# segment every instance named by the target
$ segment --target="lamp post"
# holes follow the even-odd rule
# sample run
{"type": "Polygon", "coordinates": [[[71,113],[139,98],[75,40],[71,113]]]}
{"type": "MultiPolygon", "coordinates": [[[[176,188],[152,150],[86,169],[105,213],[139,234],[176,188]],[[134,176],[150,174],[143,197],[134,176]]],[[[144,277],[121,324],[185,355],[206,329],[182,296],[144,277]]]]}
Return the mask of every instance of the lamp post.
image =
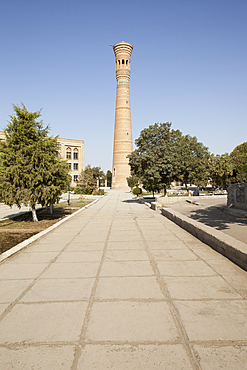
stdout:
{"type": "Polygon", "coordinates": [[[70,184],[68,184],[68,200],[67,201],[69,207],[70,204],[70,184]]]}

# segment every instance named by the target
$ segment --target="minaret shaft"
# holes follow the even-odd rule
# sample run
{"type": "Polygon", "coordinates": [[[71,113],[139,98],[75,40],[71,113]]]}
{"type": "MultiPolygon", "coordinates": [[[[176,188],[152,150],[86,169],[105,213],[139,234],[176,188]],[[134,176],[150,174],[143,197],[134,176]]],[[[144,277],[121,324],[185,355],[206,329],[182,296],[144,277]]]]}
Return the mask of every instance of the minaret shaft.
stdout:
{"type": "Polygon", "coordinates": [[[117,87],[116,102],[115,121],[114,140],[113,161],[112,184],[112,188],[117,189],[128,189],[127,181],[126,179],[130,174],[129,159],[125,157],[133,151],[130,102],[129,86],[130,72],[130,58],[133,47],[130,43],[121,42],[112,46],[116,57],[116,71],[117,87]]]}

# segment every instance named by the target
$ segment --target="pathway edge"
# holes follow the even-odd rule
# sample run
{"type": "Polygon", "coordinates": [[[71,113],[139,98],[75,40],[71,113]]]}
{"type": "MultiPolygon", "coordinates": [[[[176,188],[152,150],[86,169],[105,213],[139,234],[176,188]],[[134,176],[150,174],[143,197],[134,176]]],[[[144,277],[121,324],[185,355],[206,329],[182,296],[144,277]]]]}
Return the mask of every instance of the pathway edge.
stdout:
{"type": "Polygon", "coordinates": [[[214,249],[226,257],[246,271],[247,271],[247,244],[244,243],[218,230],[216,230],[209,226],[203,224],[197,221],[191,219],[170,208],[162,208],[160,213],[190,233],[194,236],[214,249]]]}
{"type": "Polygon", "coordinates": [[[91,203],[81,208],[77,211],[67,216],[61,220],[44,230],[38,233],[18,244],[0,255],[0,263],[14,254],[18,252],[40,238],[56,228],[69,219],[77,214],[83,210],[96,203],[99,199],[96,199],[91,203]]]}

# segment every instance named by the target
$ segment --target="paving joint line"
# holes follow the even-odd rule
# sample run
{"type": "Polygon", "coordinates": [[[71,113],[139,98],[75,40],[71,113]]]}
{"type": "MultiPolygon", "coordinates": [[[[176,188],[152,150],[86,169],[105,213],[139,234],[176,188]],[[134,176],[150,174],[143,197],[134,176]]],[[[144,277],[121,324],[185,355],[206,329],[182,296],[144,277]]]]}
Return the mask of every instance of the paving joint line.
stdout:
{"type": "Polygon", "coordinates": [[[142,238],[148,257],[149,257],[151,266],[156,276],[159,285],[161,290],[166,298],[167,298],[167,302],[169,306],[171,314],[177,327],[182,343],[185,349],[191,364],[194,370],[198,370],[201,369],[200,365],[197,360],[196,355],[192,347],[191,347],[189,339],[180,319],[173,302],[172,298],[159,270],[156,262],[149,248],[145,238],[139,225],[135,218],[135,222],[142,238]]]}
{"type": "MultiPolygon", "coordinates": [[[[99,263],[97,274],[96,273],[94,284],[92,288],[91,293],[88,304],[83,324],[81,331],[80,337],[78,341],[77,348],[74,355],[74,359],[72,364],[71,366],[71,370],[76,370],[77,368],[78,362],[82,352],[82,348],[84,348],[86,344],[85,341],[85,337],[87,328],[90,320],[90,316],[95,297],[95,294],[98,286],[99,278],[107,248],[107,245],[109,237],[111,232],[112,226],[114,219],[114,215],[115,215],[118,202],[119,196],[118,197],[113,214],[111,219],[111,223],[104,243],[104,247],[102,255],[101,260],[99,263]]],[[[101,210],[111,199],[112,198],[108,198],[106,203],[102,204],[101,210]]]]}

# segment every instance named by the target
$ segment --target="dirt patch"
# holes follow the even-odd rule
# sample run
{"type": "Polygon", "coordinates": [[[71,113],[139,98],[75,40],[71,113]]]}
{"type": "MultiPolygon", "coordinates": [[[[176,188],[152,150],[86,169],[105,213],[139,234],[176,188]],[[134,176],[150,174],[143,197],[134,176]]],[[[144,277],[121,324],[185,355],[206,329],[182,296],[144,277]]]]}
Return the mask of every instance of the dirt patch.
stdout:
{"type": "Polygon", "coordinates": [[[84,199],[78,200],[73,200],[69,206],[66,202],[59,203],[53,207],[53,214],[50,213],[50,208],[41,209],[37,211],[38,222],[33,222],[31,211],[17,217],[3,221],[0,221],[0,254],[6,251],[34,235],[42,231],[51,226],[65,217],[73,213],[79,209],[92,202],[92,200],[84,199]]]}

